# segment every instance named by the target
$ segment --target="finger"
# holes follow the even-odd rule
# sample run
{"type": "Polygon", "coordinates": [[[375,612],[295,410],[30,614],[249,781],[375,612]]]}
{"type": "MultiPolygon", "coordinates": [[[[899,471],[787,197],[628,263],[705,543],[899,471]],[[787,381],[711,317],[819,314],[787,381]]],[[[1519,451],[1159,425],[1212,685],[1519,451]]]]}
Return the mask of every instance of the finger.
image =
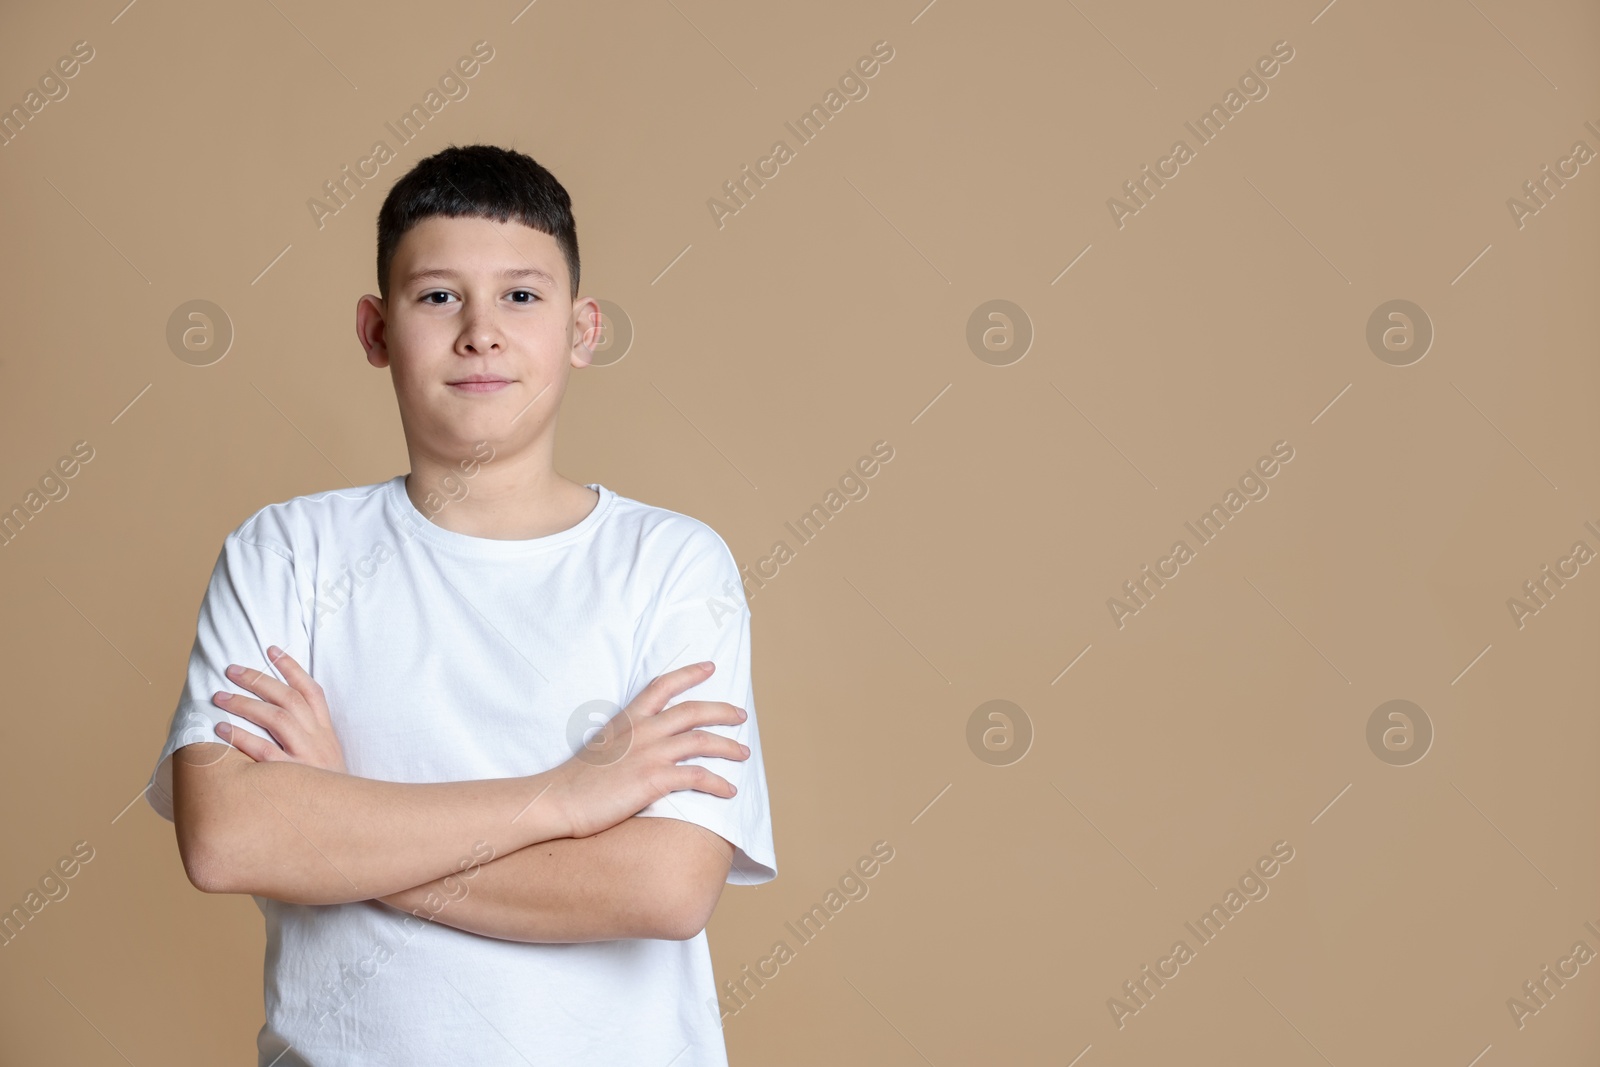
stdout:
{"type": "Polygon", "coordinates": [[[690,730],[679,737],[673,751],[680,753],[675,757],[679,760],[699,756],[708,756],[740,761],[747,759],[750,752],[748,747],[730,737],[704,730],[690,730]]]}
{"type": "Polygon", "coordinates": [[[728,703],[719,701],[683,701],[664,711],[662,716],[668,724],[668,732],[676,733],[695,726],[718,725],[740,725],[749,718],[742,709],[728,703]]]}
{"type": "Polygon", "coordinates": [[[704,664],[692,664],[666,673],[653,680],[640,695],[639,712],[643,715],[652,715],[660,712],[667,701],[672,697],[705,680],[714,670],[714,664],[708,662],[704,664]]]}
{"type": "Polygon", "coordinates": [[[245,730],[228,723],[221,723],[215,728],[218,736],[257,762],[281,761],[289,758],[276,745],[245,730]]]}
{"type": "Polygon", "coordinates": [[[280,747],[287,748],[290,738],[286,735],[292,730],[292,720],[281,708],[237,694],[219,693],[212,698],[214,703],[228,712],[253,723],[268,732],[280,747]]]}
{"type": "Polygon", "coordinates": [[[281,708],[288,709],[294,707],[302,698],[297,691],[268,673],[234,664],[229,667],[227,674],[231,681],[259,696],[264,700],[281,708]]]}
{"type": "Polygon", "coordinates": [[[687,765],[678,767],[678,771],[687,772],[685,776],[686,785],[678,787],[707,793],[729,799],[738,793],[736,787],[722,777],[698,765],[687,765]]]}
{"type": "Polygon", "coordinates": [[[268,648],[268,657],[275,668],[281,673],[288,684],[305,698],[310,705],[321,714],[326,708],[323,689],[297,661],[278,646],[274,645],[268,648]]]}

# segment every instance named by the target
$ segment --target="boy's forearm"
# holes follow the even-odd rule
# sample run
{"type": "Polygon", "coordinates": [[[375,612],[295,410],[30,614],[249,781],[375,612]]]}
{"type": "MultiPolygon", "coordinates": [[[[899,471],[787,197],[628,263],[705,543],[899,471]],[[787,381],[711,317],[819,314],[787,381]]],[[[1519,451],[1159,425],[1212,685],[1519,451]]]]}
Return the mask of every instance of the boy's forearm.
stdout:
{"type": "Polygon", "coordinates": [[[631,938],[687,939],[704,927],[726,877],[734,846],[705,828],[675,819],[632,817],[587,839],[556,838],[498,857],[479,867],[379,898],[392,906],[470,933],[522,942],[565,943],[631,938]]]}
{"type": "Polygon", "coordinates": [[[550,796],[541,793],[551,782],[549,774],[476,781],[416,784],[365,779],[286,761],[256,763],[242,760],[187,774],[186,785],[173,791],[186,867],[196,885],[210,892],[248,893],[292,903],[331,904],[371,899],[435,879],[460,869],[463,860],[485,845],[498,856],[568,833],[550,796]]]}

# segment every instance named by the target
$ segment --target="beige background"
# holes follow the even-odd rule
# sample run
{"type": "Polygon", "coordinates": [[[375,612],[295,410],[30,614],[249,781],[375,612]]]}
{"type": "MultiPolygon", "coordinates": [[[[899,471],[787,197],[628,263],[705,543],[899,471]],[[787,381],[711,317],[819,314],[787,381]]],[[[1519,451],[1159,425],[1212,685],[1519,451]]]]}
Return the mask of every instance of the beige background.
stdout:
{"type": "Polygon", "coordinates": [[[1594,307],[1598,163],[1591,163],[1519,229],[1506,202],[1580,140],[1600,151],[1595,6],[1571,2],[1118,4],[602,4],[206,5],[12,5],[0,19],[0,100],[10,106],[78,39],[96,55],[0,154],[9,330],[0,358],[0,503],[9,509],[78,440],[94,458],[0,555],[7,664],[0,903],[9,909],[80,839],[96,856],[0,957],[0,1062],[250,1064],[260,1020],[262,919],[247,897],[203,896],[185,881],[170,826],[138,802],[179,692],[201,593],[223,536],[264,503],[403,473],[406,458],[388,374],[368,367],[352,333],[355,300],[374,288],[375,214],[391,182],[447,143],[506,143],[548,165],[574,196],[587,292],[625,308],[637,337],[621,362],[577,374],[559,425],[561,471],[706,520],[751,565],[879,439],[896,450],[869,488],[752,598],[757,686],[781,876],[770,885],[727,890],[709,933],[719,978],[753,964],[879,839],[896,857],[724,1027],[734,1064],[1593,1064],[1600,1055],[1600,963],[1590,963],[1519,1029],[1506,1002],[1581,941],[1600,953],[1596,692],[1600,565],[1589,564],[1519,630],[1506,602],[1580,540],[1599,551],[1594,307]],[[1107,1005],[1253,864],[1280,839],[1296,850],[1269,888],[1119,1030],[1107,1005]],[[1105,606],[1280,439],[1295,459],[1123,629],[1105,606]],[[1224,131],[1119,230],[1105,206],[1280,39],[1296,54],[1224,131]],[[1424,359],[1402,368],[1379,361],[1364,337],[1373,311],[1394,298],[1420,304],[1437,334],[1424,359]],[[165,343],[168,315],[192,298],[221,305],[237,334],[220,363],[187,365],[165,343]],[[967,347],[967,319],[992,298],[1019,304],[1037,335],[1021,361],[993,367],[967,347]],[[1415,701],[1436,732],[1424,759],[1394,767],[1367,747],[1367,719],[1389,699],[1415,701]],[[383,130],[480,39],[496,56],[409,146],[383,130]],[[895,56],[808,146],[783,130],[881,39],[895,56]],[[1034,734],[1022,760],[994,767],[967,746],[968,719],[994,698],[1020,706],[1034,734]],[[398,158],[319,231],[305,202],[382,137],[398,158]],[[781,137],[796,158],[719,230],[705,202],[781,137]]]}

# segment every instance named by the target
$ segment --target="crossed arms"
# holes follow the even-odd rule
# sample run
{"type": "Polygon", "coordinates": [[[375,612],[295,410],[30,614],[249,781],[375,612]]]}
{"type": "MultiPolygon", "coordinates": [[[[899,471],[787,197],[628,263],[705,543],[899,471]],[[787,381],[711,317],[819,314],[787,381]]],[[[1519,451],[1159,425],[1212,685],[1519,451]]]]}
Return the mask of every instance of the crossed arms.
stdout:
{"type": "Polygon", "coordinates": [[[743,721],[743,713],[722,702],[685,701],[663,711],[665,700],[707,677],[701,666],[684,667],[659,677],[603,729],[595,747],[552,770],[524,777],[427,784],[385,782],[345,774],[320,687],[286,654],[274,660],[289,685],[254,670],[235,680],[264,699],[231,698],[223,706],[272,732],[278,745],[235,730],[234,747],[220,743],[192,743],[173,753],[173,812],[180,852],[190,881],[204,892],[248,893],[293,903],[330,904],[373,899],[476,934],[528,942],[575,942],[625,938],[692,939],[710,920],[730,868],[733,844],[688,820],[636,816],[652,800],[681,788],[729,796],[733,786],[705,768],[678,764],[694,754],[746,759],[736,741],[691,727],[743,721]]]}

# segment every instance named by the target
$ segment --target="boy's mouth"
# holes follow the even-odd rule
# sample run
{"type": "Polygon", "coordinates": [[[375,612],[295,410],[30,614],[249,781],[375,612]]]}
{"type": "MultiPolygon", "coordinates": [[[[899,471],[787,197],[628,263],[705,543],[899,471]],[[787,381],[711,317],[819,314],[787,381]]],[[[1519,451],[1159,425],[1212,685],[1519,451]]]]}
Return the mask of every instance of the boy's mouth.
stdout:
{"type": "Polygon", "coordinates": [[[459,391],[475,393],[487,393],[497,391],[511,384],[510,380],[498,376],[476,374],[445,383],[459,391]]]}

